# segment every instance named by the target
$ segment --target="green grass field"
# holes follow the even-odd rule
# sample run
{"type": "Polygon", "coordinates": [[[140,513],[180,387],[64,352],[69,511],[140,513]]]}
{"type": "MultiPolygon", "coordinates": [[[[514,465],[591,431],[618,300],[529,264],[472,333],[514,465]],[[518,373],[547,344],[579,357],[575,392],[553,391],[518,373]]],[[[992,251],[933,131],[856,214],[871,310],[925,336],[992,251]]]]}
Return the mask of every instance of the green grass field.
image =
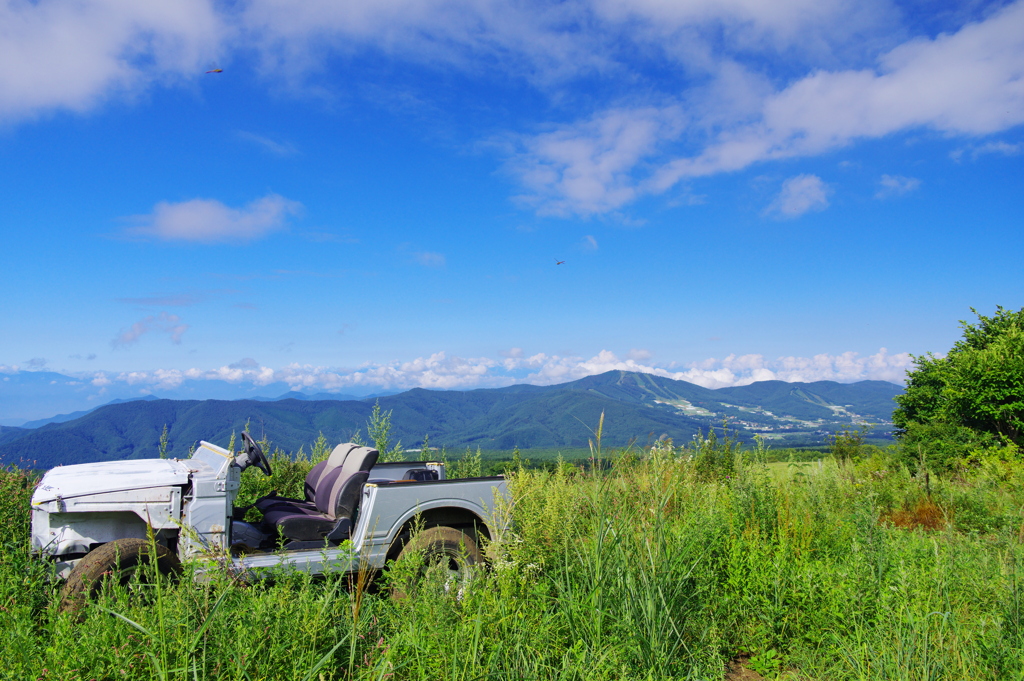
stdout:
{"type": "MultiPolygon", "coordinates": [[[[879,455],[857,463],[759,463],[721,443],[705,452],[665,448],[606,455],[613,465],[587,472],[565,463],[548,470],[511,471],[513,531],[495,540],[497,561],[479,574],[461,598],[440,593],[393,602],[384,588],[367,591],[340,576],[314,580],[298,573],[281,573],[269,582],[246,585],[225,574],[207,584],[163,584],[142,597],[105,596],[76,620],[57,612],[59,586],[27,551],[29,476],[17,470],[0,471],[0,677],[15,679],[324,679],[510,679],[723,679],[727,662],[743,652],[767,679],[1018,679],[1024,677],[1024,469],[1018,464],[985,464],[955,480],[929,477],[928,484],[879,455]]],[[[277,485],[295,485],[310,463],[303,461],[280,467],[277,485]]],[[[266,484],[250,470],[244,497],[255,496],[266,484]]]]}

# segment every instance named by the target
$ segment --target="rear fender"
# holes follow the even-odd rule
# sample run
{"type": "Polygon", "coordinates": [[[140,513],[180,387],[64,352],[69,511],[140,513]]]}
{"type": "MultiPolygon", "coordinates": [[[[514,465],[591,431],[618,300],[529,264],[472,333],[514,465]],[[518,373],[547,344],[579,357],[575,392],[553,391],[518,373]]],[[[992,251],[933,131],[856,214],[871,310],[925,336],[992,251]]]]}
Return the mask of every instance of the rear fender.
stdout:
{"type": "Polygon", "coordinates": [[[414,531],[425,530],[433,527],[444,526],[456,528],[467,531],[475,538],[482,536],[490,540],[490,530],[480,514],[468,508],[451,506],[444,506],[420,510],[406,516],[398,525],[398,529],[389,535],[391,542],[387,557],[388,561],[395,559],[414,531]]]}

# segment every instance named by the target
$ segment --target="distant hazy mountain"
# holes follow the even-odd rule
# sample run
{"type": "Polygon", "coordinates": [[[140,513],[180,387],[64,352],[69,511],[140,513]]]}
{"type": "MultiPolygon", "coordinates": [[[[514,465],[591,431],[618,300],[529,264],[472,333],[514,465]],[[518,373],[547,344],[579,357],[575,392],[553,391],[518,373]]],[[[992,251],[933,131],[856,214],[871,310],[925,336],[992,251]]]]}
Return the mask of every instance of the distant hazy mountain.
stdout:
{"type": "Polygon", "coordinates": [[[103,406],[141,400],[153,400],[158,398],[150,396],[127,399],[116,399],[91,409],[73,412],[66,414],[60,414],[47,418],[23,422],[20,427],[24,429],[34,429],[50,423],[61,423],[77,419],[103,406]]]}
{"type": "MultiPolygon", "coordinates": [[[[49,371],[21,371],[10,373],[0,373],[0,425],[23,427],[30,423],[53,422],[57,415],[69,416],[79,412],[88,413],[100,406],[119,400],[140,399],[139,388],[122,381],[113,381],[103,386],[94,385],[91,381],[49,371]]],[[[291,389],[287,383],[280,382],[259,386],[249,383],[234,383],[218,380],[189,380],[171,389],[154,388],[150,397],[181,400],[200,399],[235,400],[240,399],[275,400],[282,398],[260,396],[288,394],[291,389]]],[[[329,393],[319,393],[320,399],[364,399],[359,397],[329,393]]],[[[308,395],[299,392],[294,398],[309,399],[308,395]]]]}
{"type": "MultiPolygon", "coordinates": [[[[645,374],[615,371],[559,385],[541,387],[526,385],[467,391],[435,391],[416,389],[378,399],[383,410],[393,410],[393,435],[408,447],[418,446],[427,434],[433,446],[498,448],[585,447],[601,413],[605,412],[604,441],[609,445],[622,445],[633,439],[643,443],[665,436],[683,442],[725,419],[745,438],[760,433],[783,444],[823,438],[827,432],[865,422],[880,424],[878,431],[886,431],[899,386],[877,380],[845,385],[833,382],[791,383],[772,381],[716,390],[645,374]]],[[[333,443],[350,439],[359,430],[366,438],[366,426],[375,398],[357,400],[148,400],[106,405],[71,421],[47,424],[36,429],[0,428],[0,462],[31,462],[42,468],[62,463],[156,456],[162,427],[168,426],[170,455],[184,457],[195,442],[206,440],[226,445],[232,432],[241,432],[247,421],[255,437],[264,434],[286,452],[309,446],[321,431],[333,443]]]]}
{"type": "Polygon", "coordinates": [[[337,400],[344,401],[361,399],[360,397],[346,394],[319,393],[313,394],[307,394],[296,391],[290,391],[276,397],[264,397],[260,396],[249,398],[255,401],[266,402],[280,401],[286,399],[296,399],[305,401],[310,400],[337,400]]]}
{"type": "MultiPolygon", "coordinates": [[[[23,371],[10,374],[0,374],[0,425],[11,426],[20,426],[29,420],[51,415],[61,412],[68,412],[81,410],[89,405],[86,393],[93,387],[84,382],[58,373],[40,371],[23,371]]],[[[93,402],[99,404],[107,400],[93,402]]]]}
{"type": "Polygon", "coordinates": [[[286,399],[296,399],[306,401],[330,400],[341,401],[364,400],[399,394],[400,391],[386,391],[362,396],[358,396],[346,394],[324,392],[309,394],[296,391],[290,391],[277,397],[272,398],[264,397],[257,397],[249,398],[258,401],[278,401],[286,399]]]}

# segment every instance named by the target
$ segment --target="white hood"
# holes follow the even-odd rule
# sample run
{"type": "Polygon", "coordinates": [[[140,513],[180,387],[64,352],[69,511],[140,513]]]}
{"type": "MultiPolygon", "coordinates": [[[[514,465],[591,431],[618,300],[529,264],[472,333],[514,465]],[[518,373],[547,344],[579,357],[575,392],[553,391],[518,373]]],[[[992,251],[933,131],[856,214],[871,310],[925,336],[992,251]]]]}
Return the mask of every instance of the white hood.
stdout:
{"type": "Polygon", "coordinates": [[[100,462],[56,467],[47,472],[37,486],[32,497],[33,505],[51,501],[59,497],[65,499],[79,496],[137,489],[183,485],[188,484],[190,467],[183,462],[170,459],[146,459],[100,462]]]}

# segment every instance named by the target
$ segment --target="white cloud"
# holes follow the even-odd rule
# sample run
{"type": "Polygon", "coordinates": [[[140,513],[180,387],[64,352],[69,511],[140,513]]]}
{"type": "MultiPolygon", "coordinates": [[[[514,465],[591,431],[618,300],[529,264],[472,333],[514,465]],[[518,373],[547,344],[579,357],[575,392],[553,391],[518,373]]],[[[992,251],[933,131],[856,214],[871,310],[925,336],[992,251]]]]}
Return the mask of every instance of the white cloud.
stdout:
{"type": "Polygon", "coordinates": [[[381,53],[402,59],[474,72],[494,71],[546,85],[581,75],[621,73],[636,59],[655,59],[697,70],[706,69],[717,48],[743,52],[769,52],[824,57],[865,44],[864,34],[888,36],[899,32],[899,15],[889,0],[781,0],[769,4],[748,0],[689,0],[683,3],[660,0],[528,0],[512,3],[495,0],[380,0],[370,3],[345,3],[317,0],[296,3],[285,0],[252,0],[239,15],[248,38],[263,55],[266,67],[282,72],[318,68],[327,52],[348,56],[362,52],[381,53]]]}
{"type": "Polygon", "coordinates": [[[656,186],[665,189],[681,179],[743,168],[760,161],[817,154],[846,145],[857,139],[881,137],[902,130],[925,127],[951,134],[984,135],[1024,123],[1024,2],[1019,1],[981,22],[969,24],[954,34],[942,34],[933,39],[913,39],[879,57],[877,69],[814,72],[764,100],[759,119],[722,132],[697,156],[679,159],[666,166],[656,180],[656,186]]]}
{"type": "Polygon", "coordinates": [[[965,153],[970,153],[971,158],[975,160],[983,155],[992,154],[997,154],[1005,156],[1011,156],[1016,155],[1024,151],[1024,144],[1014,144],[1003,141],[992,141],[983,144],[967,148],[962,148],[954,150],[950,155],[953,160],[960,162],[965,153]]]}
{"type": "MultiPolygon", "coordinates": [[[[764,161],[817,155],[862,140],[925,127],[948,135],[983,136],[1024,123],[1024,0],[991,11],[999,2],[984,2],[942,19],[929,17],[930,35],[905,38],[922,29],[900,23],[900,7],[889,0],[686,0],[523,0],[379,0],[375,2],[256,0],[240,4],[195,0],[168,2],[0,0],[0,121],[13,121],[60,109],[85,111],[113,98],[130,98],[154,83],[174,83],[202,77],[202,66],[218,53],[244,52],[262,60],[263,73],[299,83],[311,73],[327,70],[334,59],[368,54],[481,76],[524,79],[540,87],[564,113],[585,102],[586,112],[518,137],[506,166],[523,188],[515,200],[545,215],[589,215],[611,213],[642,196],[662,193],[690,179],[738,170],[764,161]],[[953,26],[972,14],[985,19],[953,26]],[[593,88],[595,77],[610,87],[593,88]]],[[[257,238],[280,227],[297,205],[273,194],[239,210],[208,199],[160,204],[135,233],[167,240],[221,241],[257,238]]],[[[239,136],[276,154],[293,153],[292,146],[248,131],[239,136]]],[[[1013,144],[994,142],[975,148],[976,153],[1016,153],[1013,144]]]]}
{"type": "Polygon", "coordinates": [[[986,154],[1000,154],[1006,156],[1016,155],[1020,153],[1024,150],[1024,145],[1018,144],[1012,144],[1002,141],[993,141],[976,147],[971,151],[974,158],[986,154]]]}
{"type": "Polygon", "coordinates": [[[760,162],[818,155],[862,140],[925,127],[949,135],[988,135],[1024,123],[1024,0],[1019,0],[981,21],[967,24],[954,33],[910,40],[879,56],[875,67],[852,70],[818,69],[775,91],[740,66],[719,58],[711,59],[714,79],[705,90],[691,90],[675,104],[628,108],[616,107],[526,139],[508,165],[529,193],[517,198],[544,214],[591,214],[611,211],[646,194],[661,194],[684,180],[740,170],[760,162]],[[697,149],[696,153],[670,158],[680,142],[697,149]]]}
{"type": "Polygon", "coordinates": [[[875,198],[882,199],[897,196],[901,196],[915,190],[920,187],[921,183],[920,179],[896,175],[889,175],[885,174],[879,179],[880,189],[875,193],[875,198]]]}
{"type": "Polygon", "coordinates": [[[685,117],[680,107],[621,109],[606,111],[580,123],[565,126],[522,140],[519,153],[509,161],[508,168],[530,192],[516,197],[521,204],[535,207],[541,215],[589,214],[607,212],[632,201],[638,196],[638,185],[632,174],[639,162],[654,152],[659,142],[673,138],[681,131],[685,117]]]}
{"type": "Polygon", "coordinates": [[[298,151],[292,144],[278,142],[264,136],[245,131],[237,131],[236,134],[239,139],[252,143],[277,156],[290,156],[298,153],[298,151]]]}
{"type": "Polygon", "coordinates": [[[765,212],[769,214],[775,214],[787,218],[794,218],[811,211],[821,211],[829,206],[828,197],[831,190],[818,176],[805,174],[790,178],[783,182],[780,193],[765,212]]]}
{"type": "Polygon", "coordinates": [[[518,347],[513,347],[506,351],[501,351],[499,354],[503,357],[512,360],[516,360],[521,358],[524,356],[524,352],[522,348],[518,347]]]}
{"type": "MultiPolygon", "coordinates": [[[[519,384],[551,385],[615,370],[643,372],[712,388],[742,385],[765,380],[778,380],[790,382],[883,380],[902,384],[913,358],[907,353],[891,354],[884,348],[866,358],[852,351],[837,355],[821,354],[810,357],[785,356],[770,360],[759,354],[735,355],[689,363],[680,371],[676,363],[665,365],[649,362],[652,353],[644,349],[631,349],[623,359],[607,349],[590,358],[539,353],[528,355],[520,348],[512,348],[499,359],[484,357],[464,358],[440,352],[408,361],[368,363],[351,370],[295,363],[276,369],[264,366],[249,357],[215,369],[164,369],[113,373],[100,371],[79,375],[94,386],[104,388],[116,383],[152,390],[177,388],[186,381],[218,380],[236,384],[247,383],[260,386],[283,381],[294,389],[340,390],[348,388],[403,389],[418,387],[441,389],[461,389],[519,384]]],[[[0,365],[0,373],[14,374],[22,370],[15,366],[0,365]]],[[[177,323],[177,319],[164,319],[163,324],[177,323]]]]}
{"type": "Polygon", "coordinates": [[[182,323],[179,316],[162,312],[158,315],[150,315],[136,322],[129,328],[120,332],[111,342],[112,348],[125,347],[135,344],[144,334],[154,331],[168,334],[173,344],[180,344],[183,335],[190,326],[182,323]]]}
{"type": "MultiPolygon", "coordinates": [[[[771,361],[760,354],[734,355],[689,363],[680,371],[675,363],[667,366],[650,362],[651,354],[643,349],[631,349],[623,359],[607,349],[590,358],[537,353],[529,356],[520,348],[513,348],[498,359],[486,357],[464,358],[440,352],[408,361],[370,363],[351,369],[344,369],[295,363],[276,369],[264,366],[249,357],[215,369],[164,369],[118,373],[96,372],[80,375],[81,379],[104,391],[119,383],[147,393],[178,388],[186,382],[219,381],[257,386],[283,383],[296,390],[334,391],[426,388],[439,389],[468,389],[506,386],[516,384],[552,385],[614,370],[641,372],[697,384],[712,389],[769,380],[793,382],[883,380],[902,384],[907,370],[912,367],[912,357],[908,353],[891,354],[884,348],[865,358],[852,351],[837,355],[821,354],[810,357],[779,357],[771,361]]],[[[0,365],[0,373],[17,373],[18,368],[0,365]]]]}
{"type": "Polygon", "coordinates": [[[169,82],[200,72],[201,65],[212,57],[226,31],[209,0],[176,0],[172,2],[125,2],[121,0],[95,0],[80,2],[6,0],[0,3],[0,121],[20,119],[53,109],[88,110],[114,93],[134,93],[154,82],[169,82]]]}
{"type": "Polygon", "coordinates": [[[413,255],[418,264],[428,267],[444,267],[446,263],[446,259],[444,255],[440,253],[426,251],[424,252],[416,252],[413,255]]]}
{"type": "Polygon", "coordinates": [[[136,217],[143,224],[129,229],[127,233],[169,241],[190,241],[206,243],[244,241],[260,238],[284,228],[288,217],[301,211],[302,205],[276,194],[270,194],[239,209],[231,208],[218,201],[210,199],[194,199],[178,203],[159,202],[151,215],[136,217]]]}
{"type": "Polygon", "coordinates": [[[891,355],[883,348],[873,355],[864,358],[853,352],[836,355],[820,354],[811,358],[795,357],[782,357],[768,361],[761,355],[753,354],[740,356],[730,355],[723,359],[713,358],[693,363],[684,371],[676,371],[657,365],[644,362],[650,357],[645,351],[631,351],[625,360],[606,350],[591,358],[549,356],[542,353],[514,360],[505,360],[503,366],[508,371],[525,368],[533,371],[529,375],[516,381],[543,385],[564,382],[612,370],[637,371],[690,382],[710,388],[744,385],[762,380],[780,380],[790,382],[809,382],[821,380],[848,382],[863,380],[883,380],[900,383],[913,362],[908,353],[891,355]]]}
{"type": "Polygon", "coordinates": [[[907,353],[889,354],[886,348],[881,348],[877,353],[863,358],[853,351],[837,355],[821,354],[810,357],[781,357],[768,361],[761,355],[754,354],[740,356],[730,355],[722,359],[711,359],[692,364],[688,370],[675,374],[681,379],[711,388],[742,385],[765,380],[780,380],[788,382],[811,382],[823,380],[842,382],[851,382],[863,380],[883,380],[901,384],[905,378],[906,371],[912,367],[912,357],[907,353]]]}
{"type": "Polygon", "coordinates": [[[331,0],[308,0],[299,4],[284,0],[252,0],[240,16],[247,33],[262,54],[267,68],[282,72],[318,68],[326,51],[348,55],[369,51],[437,66],[454,67],[470,71],[486,71],[488,65],[500,64],[499,69],[540,82],[556,80],[579,71],[597,69],[610,61],[594,46],[595,39],[576,29],[590,14],[587,2],[537,2],[509,3],[498,0],[379,0],[375,2],[335,2],[331,0]]]}
{"type": "Polygon", "coordinates": [[[239,4],[199,0],[135,2],[96,0],[81,2],[6,0],[0,4],[0,119],[30,116],[42,111],[65,108],[82,112],[113,96],[129,98],[151,84],[202,77],[206,65],[219,54],[244,51],[262,60],[263,72],[300,82],[307,73],[323,70],[330,57],[370,53],[439,67],[521,78],[546,87],[582,75],[622,75],[639,55],[655,55],[697,70],[706,69],[718,42],[730,50],[828,55],[838,45],[864,43],[862,31],[891,32],[895,13],[886,0],[781,0],[768,5],[747,0],[677,2],[606,0],[529,0],[513,3],[496,0],[379,0],[372,2],[257,0],[239,4]]]}
{"type": "Polygon", "coordinates": [[[785,0],[769,3],[747,0],[690,0],[682,3],[663,0],[598,0],[595,4],[595,13],[613,25],[629,26],[633,34],[659,46],[673,54],[692,57],[680,39],[688,38],[692,41],[703,36],[697,29],[715,27],[721,29],[721,39],[747,49],[778,50],[793,48],[816,53],[827,52],[830,46],[856,39],[858,32],[877,28],[885,22],[895,20],[893,9],[888,3],[871,0],[856,2],[845,0],[785,0]]]}

